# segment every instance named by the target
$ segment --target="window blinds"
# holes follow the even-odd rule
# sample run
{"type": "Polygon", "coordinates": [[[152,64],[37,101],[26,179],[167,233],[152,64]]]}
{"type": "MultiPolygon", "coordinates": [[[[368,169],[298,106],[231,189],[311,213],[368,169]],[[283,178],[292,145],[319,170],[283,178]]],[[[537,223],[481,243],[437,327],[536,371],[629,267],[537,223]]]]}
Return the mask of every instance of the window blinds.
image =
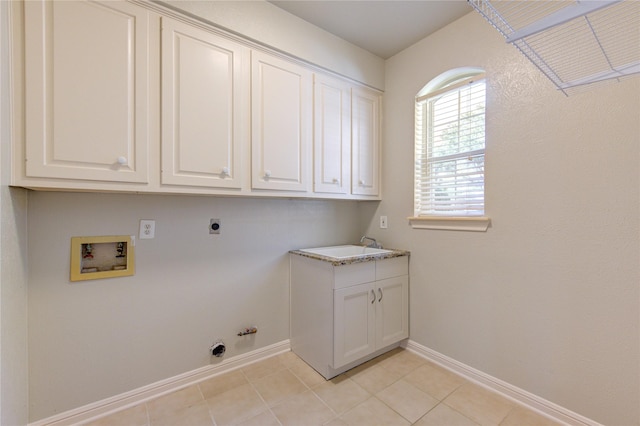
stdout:
{"type": "Polygon", "coordinates": [[[475,76],[416,99],[416,135],[415,216],[482,216],[484,212],[484,160],[485,138],[485,82],[483,76],[475,76]]]}

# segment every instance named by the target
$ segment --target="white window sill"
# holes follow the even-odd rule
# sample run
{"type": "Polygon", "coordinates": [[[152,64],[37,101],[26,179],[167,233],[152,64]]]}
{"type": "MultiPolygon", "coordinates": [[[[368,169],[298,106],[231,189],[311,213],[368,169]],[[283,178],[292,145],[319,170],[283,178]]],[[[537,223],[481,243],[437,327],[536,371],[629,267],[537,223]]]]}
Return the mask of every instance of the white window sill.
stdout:
{"type": "Polygon", "coordinates": [[[465,231],[486,232],[490,224],[490,218],[486,217],[470,216],[471,217],[457,216],[453,217],[435,216],[426,216],[422,217],[408,217],[411,227],[417,229],[451,230],[465,231]]]}

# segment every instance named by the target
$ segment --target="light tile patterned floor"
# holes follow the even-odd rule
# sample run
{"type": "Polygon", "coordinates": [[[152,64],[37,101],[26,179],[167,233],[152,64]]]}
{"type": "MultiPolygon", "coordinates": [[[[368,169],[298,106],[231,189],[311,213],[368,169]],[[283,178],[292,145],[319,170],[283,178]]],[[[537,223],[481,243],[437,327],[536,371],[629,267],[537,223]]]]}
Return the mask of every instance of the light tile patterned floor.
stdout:
{"type": "Polygon", "coordinates": [[[87,424],[91,426],[154,426],[158,425],[179,426],[197,425],[208,426],[234,425],[283,426],[397,425],[438,426],[472,425],[533,426],[556,425],[552,421],[466,380],[406,350],[396,349],[349,371],[328,382],[294,354],[289,352],[210,379],[87,424]]]}

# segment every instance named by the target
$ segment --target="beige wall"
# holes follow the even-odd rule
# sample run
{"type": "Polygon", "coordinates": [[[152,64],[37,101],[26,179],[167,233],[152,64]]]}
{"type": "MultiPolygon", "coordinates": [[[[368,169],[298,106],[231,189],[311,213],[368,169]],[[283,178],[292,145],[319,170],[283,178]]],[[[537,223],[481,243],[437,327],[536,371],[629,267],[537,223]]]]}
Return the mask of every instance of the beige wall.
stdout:
{"type": "Polygon", "coordinates": [[[384,90],[384,60],[299,18],[265,1],[217,1],[169,0],[162,3],[212,22],[221,27],[238,33],[268,46],[282,50],[293,56],[381,90],[384,90]]]}
{"type": "Polygon", "coordinates": [[[358,202],[145,195],[88,194],[32,192],[29,196],[28,232],[29,280],[29,317],[30,417],[32,421],[208,365],[217,360],[208,354],[209,346],[218,338],[224,338],[227,345],[225,359],[289,339],[289,249],[355,242],[362,230],[358,218],[358,202]],[[151,240],[136,240],[136,274],[131,277],[78,282],[69,282],[69,243],[72,236],[137,234],[139,219],[156,219],[156,238],[151,240]],[[221,235],[209,235],[208,230],[209,218],[221,218],[221,235]],[[251,339],[236,337],[237,332],[248,326],[256,326],[259,332],[251,339]]]}
{"type": "MultiPolygon", "coordinates": [[[[388,246],[411,249],[411,338],[423,345],[605,424],[639,424],[639,386],[639,199],[640,87],[637,79],[565,98],[476,14],[469,15],[386,62],[386,70],[367,75],[370,57],[353,66],[344,55],[334,56],[332,40],[291,46],[295,25],[285,18],[272,42],[268,40],[273,29],[270,5],[262,5],[254,16],[229,4],[227,9],[201,13],[219,17],[219,24],[275,45],[322,66],[335,65],[341,73],[379,87],[386,85],[383,161],[384,201],[380,204],[297,200],[96,194],[28,193],[30,419],[35,420],[209,364],[207,350],[214,338],[226,337],[229,357],[288,338],[287,250],[304,246],[353,242],[366,229],[388,246]],[[468,65],[485,67],[489,77],[487,164],[487,210],[494,223],[487,233],[411,231],[405,217],[412,215],[413,97],[426,82],[449,68],[468,65]],[[74,283],[68,282],[69,237],[79,235],[137,234],[138,219],[157,219],[157,238],[137,243],[137,271],[135,277],[74,283]],[[249,322],[260,328],[252,345],[244,345],[233,335],[249,322]],[[222,235],[210,236],[205,229],[210,217],[222,218],[222,235]],[[389,215],[389,230],[377,229],[377,214],[389,215]],[[297,50],[311,46],[315,54],[306,58],[297,50]]],[[[12,262],[9,278],[5,259],[20,259],[27,233],[24,218],[25,192],[3,189],[2,204],[2,243],[2,316],[1,365],[3,425],[8,404],[25,403],[26,397],[6,394],[5,381],[26,377],[25,362],[18,359],[18,372],[7,376],[6,351],[26,349],[18,336],[5,341],[7,311],[19,328],[24,325],[24,273],[12,262]],[[15,202],[13,211],[7,210],[9,195],[15,202]],[[5,308],[14,302],[19,306],[12,312],[5,308]],[[18,289],[8,300],[5,291],[18,289]]],[[[310,38],[316,31],[307,27],[301,34],[310,38]]]]}
{"type": "MultiPolygon", "coordinates": [[[[363,230],[358,206],[367,202],[232,198],[29,192],[28,231],[9,226],[21,238],[28,238],[29,418],[33,421],[211,364],[208,348],[216,338],[225,338],[227,345],[225,359],[289,339],[288,251],[295,248],[357,242],[363,230]],[[136,274],[132,277],[75,283],[69,282],[69,241],[72,236],[136,234],[139,219],[156,219],[156,239],[139,241],[136,247],[136,274]],[[223,230],[219,236],[208,235],[209,218],[221,218],[223,230]],[[259,328],[255,338],[237,338],[236,332],[253,324],[259,328]]],[[[262,1],[258,2],[180,2],[180,6],[209,20],[318,65],[329,68],[377,87],[383,85],[384,61],[262,1]]]]}
{"type": "Polygon", "coordinates": [[[8,188],[10,173],[10,157],[11,134],[9,93],[11,86],[8,57],[8,2],[0,2],[0,89],[0,425],[17,425],[26,424],[28,415],[27,314],[26,224],[27,199],[26,190],[8,188]]]}
{"type": "Polygon", "coordinates": [[[382,232],[374,218],[369,231],[387,244],[411,250],[411,338],[418,343],[599,422],[614,425],[640,424],[639,318],[640,248],[639,225],[640,77],[568,97],[564,96],[477,14],[473,12],[387,61],[386,74],[383,186],[385,197],[376,213],[389,215],[389,229],[382,232]],[[412,214],[413,98],[424,85],[445,70],[463,66],[480,66],[488,72],[486,174],[486,209],[493,226],[485,233],[412,230],[405,219],[412,214]]]}

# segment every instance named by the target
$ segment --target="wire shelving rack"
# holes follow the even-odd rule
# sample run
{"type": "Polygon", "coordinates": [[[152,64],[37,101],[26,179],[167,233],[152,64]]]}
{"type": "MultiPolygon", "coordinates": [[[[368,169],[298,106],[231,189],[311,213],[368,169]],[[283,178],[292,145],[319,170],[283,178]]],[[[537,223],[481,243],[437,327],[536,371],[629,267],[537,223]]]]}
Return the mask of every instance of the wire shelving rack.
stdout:
{"type": "Polygon", "coordinates": [[[640,74],[640,0],[601,0],[589,1],[567,0],[467,0],[481,14],[512,44],[516,47],[531,61],[566,95],[575,89],[598,83],[640,74]]]}

